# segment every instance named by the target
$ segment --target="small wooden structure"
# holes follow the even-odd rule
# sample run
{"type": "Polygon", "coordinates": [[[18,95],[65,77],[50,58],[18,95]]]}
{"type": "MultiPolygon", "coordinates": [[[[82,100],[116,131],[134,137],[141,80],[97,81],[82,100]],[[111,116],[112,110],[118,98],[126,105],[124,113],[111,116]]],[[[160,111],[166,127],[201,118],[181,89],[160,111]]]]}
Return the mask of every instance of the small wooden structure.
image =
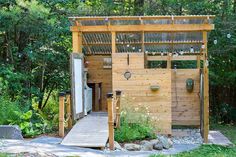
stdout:
{"type": "Polygon", "coordinates": [[[161,133],[166,134],[171,134],[171,129],[173,125],[187,125],[200,126],[204,141],[208,142],[209,122],[209,97],[207,40],[207,32],[211,31],[215,27],[212,23],[213,16],[208,15],[206,16],[201,15],[197,16],[128,16],[94,17],[69,17],[72,24],[71,28],[73,39],[73,53],[79,53],[84,59],[84,65],[88,72],[88,79],[87,83],[93,90],[93,111],[107,111],[106,93],[113,91],[121,90],[123,96],[131,100],[134,107],[146,107],[149,114],[161,133]],[[190,69],[183,68],[187,61],[195,62],[197,66],[190,69]]]}

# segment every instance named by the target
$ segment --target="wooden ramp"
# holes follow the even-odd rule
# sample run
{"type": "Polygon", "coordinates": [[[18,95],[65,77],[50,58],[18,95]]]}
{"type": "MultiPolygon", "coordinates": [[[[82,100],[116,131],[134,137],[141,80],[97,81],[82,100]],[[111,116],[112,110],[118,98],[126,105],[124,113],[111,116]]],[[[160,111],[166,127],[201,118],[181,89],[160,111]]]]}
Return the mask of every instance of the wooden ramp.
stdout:
{"type": "Polygon", "coordinates": [[[108,120],[107,113],[101,112],[93,112],[88,115],[77,122],[71,130],[66,136],[63,140],[61,144],[63,145],[74,146],[84,147],[95,148],[104,148],[108,139],[108,120]]]}

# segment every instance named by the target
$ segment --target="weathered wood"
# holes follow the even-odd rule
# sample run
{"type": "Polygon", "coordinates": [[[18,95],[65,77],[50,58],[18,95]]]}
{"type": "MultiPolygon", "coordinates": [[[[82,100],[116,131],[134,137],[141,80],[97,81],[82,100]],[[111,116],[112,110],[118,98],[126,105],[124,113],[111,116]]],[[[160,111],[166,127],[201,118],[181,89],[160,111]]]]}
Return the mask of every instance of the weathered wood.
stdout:
{"type": "Polygon", "coordinates": [[[66,94],[66,109],[67,117],[66,115],[68,122],[68,128],[71,129],[72,127],[72,119],[71,104],[71,100],[70,91],[67,91],[66,94]]]}
{"type": "Polygon", "coordinates": [[[64,110],[65,98],[65,94],[66,93],[62,92],[60,93],[59,94],[59,135],[60,137],[64,137],[64,110]]]}
{"type": "Polygon", "coordinates": [[[113,99],[113,95],[112,93],[108,93],[107,95],[107,99],[108,113],[108,119],[109,135],[109,148],[110,150],[114,150],[114,124],[113,109],[113,102],[112,97],[113,99]]]}
{"type": "Polygon", "coordinates": [[[104,25],[88,26],[71,26],[71,31],[78,31],[78,30],[82,32],[140,32],[144,31],[147,32],[193,32],[206,31],[210,31],[214,29],[214,25],[210,24],[172,24],[174,25],[166,24],[157,24],[153,25],[151,24],[149,25],[131,25],[133,26],[127,25],[112,25],[108,26],[104,25]]]}
{"type": "Polygon", "coordinates": [[[108,122],[107,113],[101,112],[94,112],[96,113],[92,113],[81,119],[75,124],[71,130],[66,136],[63,140],[61,144],[63,145],[74,146],[84,147],[97,148],[104,148],[106,144],[108,137],[108,127],[107,120],[108,122]]]}

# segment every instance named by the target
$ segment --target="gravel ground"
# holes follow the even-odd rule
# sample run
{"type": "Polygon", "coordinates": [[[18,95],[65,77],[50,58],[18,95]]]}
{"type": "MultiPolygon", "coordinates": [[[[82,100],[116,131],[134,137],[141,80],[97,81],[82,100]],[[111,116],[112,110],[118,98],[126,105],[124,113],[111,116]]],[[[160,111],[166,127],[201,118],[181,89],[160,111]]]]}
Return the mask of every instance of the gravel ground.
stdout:
{"type": "Polygon", "coordinates": [[[0,152],[8,153],[19,154],[23,156],[35,157],[46,156],[52,157],[59,156],[73,156],[88,157],[86,156],[95,157],[105,157],[114,156],[129,157],[133,156],[138,157],[147,157],[152,154],[174,154],[179,153],[185,151],[189,151],[198,147],[202,144],[202,139],[198,129],[175,129],[174,131],[175,135],[171,138],[173,142],[173,147],[167,150],[167,149],[160,151],[152,150],[154,151],[114,151],[104,150],[104,151],[86,148],[59,145],[62,139],[60,138],[44,136],[29,140],[0,140],[0,152]]]}
{"type": "Polygon", "coordinates": [[[171,138],[173,143],[176,144],[202,144],[203,142],[203,140],[201,136],[200,131],[199,129],[174,129],[173,132],[177,132],[176,134],[180,135],[179,136],[175,136],[175,135],[171,138]]]}

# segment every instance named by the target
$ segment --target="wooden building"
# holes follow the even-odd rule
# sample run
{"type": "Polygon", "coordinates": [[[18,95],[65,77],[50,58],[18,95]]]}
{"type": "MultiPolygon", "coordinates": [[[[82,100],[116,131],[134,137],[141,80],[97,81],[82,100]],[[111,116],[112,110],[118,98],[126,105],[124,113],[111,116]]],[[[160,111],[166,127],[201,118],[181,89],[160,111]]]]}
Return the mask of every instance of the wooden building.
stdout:
{"type": "Polygon", "coordinates": [[[207,33],[215,28],[212,22],[214,16],[200,16],[121,16],[99,17],[69,17],[72,24],[71,29],[73,37],[73,54],[79,54],[84,60],[83,65],[88,74],[87,79],[87,84],[92,89],[93,111],[107,111],[106,94],[112,91],[121,90],[124,96],[133,100],[132,105],[147,107],[150,116],[163,134],[171,134],[171,129],[173,125],[180,125],[201,127],[202,134],[206,143],[208,134],[209,122],[208,67],[207,44],[207,33]]]}

